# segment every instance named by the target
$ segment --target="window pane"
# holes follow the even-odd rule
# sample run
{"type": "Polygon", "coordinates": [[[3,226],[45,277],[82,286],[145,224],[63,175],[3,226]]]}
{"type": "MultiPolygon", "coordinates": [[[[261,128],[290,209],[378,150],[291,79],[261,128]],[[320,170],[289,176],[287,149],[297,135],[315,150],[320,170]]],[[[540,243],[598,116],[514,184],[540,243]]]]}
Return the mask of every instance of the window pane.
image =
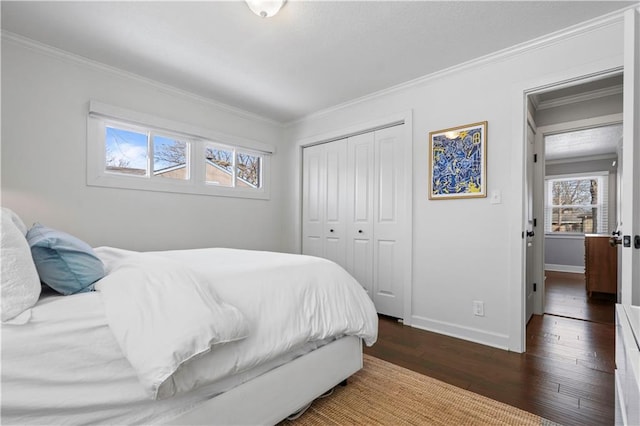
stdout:
{"type": "Polygon", "coordinates": [[[214,147],[207,147],[205,152],[206,170],[206,183],[229,187],[233,187],[233,162],[234,154],[232,150],[226,150],[214,147]]]}
{"type": "Polygon", "coordinates": [[[561,207],[556,207],[552,209],[551,220],[551,232],[558,232],[594,233],[597,232],[597,226],[596,222],[597,214],[597,208],[569,207],[565,208],[561,207]]]}
{"type": "Polygon", "coordinates": [[[189,169],[187,161],[187,143],[176,139],[162,136],[154,135],[153,139],[154,149],[154,176],[176,179],[189,179],[189,169]]]}
{"type": "Polygon", "coordinates": [[[106,160],[106,171],[114,173],[143,176],[148,174],[148,142],[147,134],[106,126],[105,148],[106,160]]]}
{"type": "Polygon", "coordinates": [[[596,205],[598,200],[597,185],[597,179],[574,179],[572,180],[558,180],[553,182],[552,187],[552,201],[553,205],[596,205]]]}
{"type": "Polygon", "coordinates": [[[247,154],[237,153],[237,186],[242,187],[261,188],[261,157],[247,154]]]}

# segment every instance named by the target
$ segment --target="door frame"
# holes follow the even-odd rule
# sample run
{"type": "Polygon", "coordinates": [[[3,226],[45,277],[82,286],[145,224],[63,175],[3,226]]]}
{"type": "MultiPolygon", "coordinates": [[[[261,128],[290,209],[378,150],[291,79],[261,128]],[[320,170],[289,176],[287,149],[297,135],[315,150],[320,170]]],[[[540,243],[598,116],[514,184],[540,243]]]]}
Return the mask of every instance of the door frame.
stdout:
{"type": "Polygon", "coordinates": [[[526,198],[526,179],[527,143],[527,121],[529,114],[528,96],[538,93],[596,80],[621,73],[623,69],[624,59],[623,55],[617,55],[571,69],[512,84],[512,140],[517,141],[514,145],[511,154],[512,173],[511,190],[513,194],[520,194],[513,202],[511,219],[509,224],[510,246],[508,262],[510,282],[508,299],[509,303],[509,335],[508,347],[511,352],[526,352],[526,276],[527,272],[526,257],[526,238],[524,238],[527,223],[526,198]]]}
{"type": "Polygon", "coordinates": [[[404,314],[403,323],[411,326],[412,318],[412,290],[413,276],[412,271],[413,249],[413,213],[413,136],[412,109],[354,124],[349,126],[327,131],[297,140],[293,147],[295,154],[294,162],[295,166],[293,183],[295,196],[294,205],[296,211],[294,215],[295,221],[294,225],[295,233],[294,246],[295,253],[302,253],[302,209],[303,149],[306,147],[329,142],[402,124],[404,129],[403,140],[405,144],[403,177],[406,184],[407,194],[403,208],[403,217],[402,237],[406,246],[402,247],[403,267],[405,273],[403,287],[403,310],[404,314]]]}

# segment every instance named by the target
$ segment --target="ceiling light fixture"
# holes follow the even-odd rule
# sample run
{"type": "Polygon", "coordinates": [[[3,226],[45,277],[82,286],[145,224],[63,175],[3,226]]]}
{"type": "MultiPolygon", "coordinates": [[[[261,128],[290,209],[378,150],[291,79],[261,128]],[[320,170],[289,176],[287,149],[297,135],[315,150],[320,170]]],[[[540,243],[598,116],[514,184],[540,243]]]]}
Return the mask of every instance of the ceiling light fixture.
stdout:
{"type": "Polygon", "coordinates": [[[262,18],[271,17],[277,14],[284,4],[286,0],[245,0],[248,6],[254,13],[262,18]]]}

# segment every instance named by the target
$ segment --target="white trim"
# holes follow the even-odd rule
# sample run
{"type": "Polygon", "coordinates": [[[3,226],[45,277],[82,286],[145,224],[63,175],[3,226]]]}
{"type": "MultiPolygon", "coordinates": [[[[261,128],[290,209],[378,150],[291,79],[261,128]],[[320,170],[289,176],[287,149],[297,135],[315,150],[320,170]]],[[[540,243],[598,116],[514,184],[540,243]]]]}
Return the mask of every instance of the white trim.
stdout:
{"type": "Polygon", "coordinates": [[[599,89],[591,91],[549,100],[538,102],[535,106],[538,111],[581,102],[598,99],[603,97],[622,94],[623,90],[623,86],[621,85],[612,87],[599,89]]]}
{"type": "Polygon", "coordinates": [[[26,48],[60,59],[76,64],[80,64],[88,67],[119,76],[135,80],[163,91],[172,95],[177,95],[206,104],[213,107],[226,111],[247,119],[261,121],[275,126],[282,127],[282,123],[241,109],[182,89],[115,67],[57,48],[48,45],[5,30],[0,30],[0,38],[26,48]]]}
{"type": "MultiPolygon", "coordinates": [[[[618,124],[623,122],[623,114],[621,113],[607,115],[572,121],[554,124],[538,127],[538,132],[542,137],[555,134],[581,130],[609,125],[618,124]]],[[[612,70],[614,74],[616,74],[621,71],[612,70]]]]}
{"type": "Polygon", "coordinates": [[[463,326],[453,323],[436,320],[420,316],[414,315],[412,318],[412,327],[429,331],[469,341],[502,349],[509,350],[509,336],[505,334],[492,332],[471,327],[463,326]]]}
{"type": "MultiPolygon", "coordinates": [[[[138,125],[147,125],[164,129],[169,133],[176,133],[172,126],[176,126],[177,132],[186,135],[193,134],[186,131],[195,127],[149,115],[106,105],[98,102],[91,102],[87,119],[87,152],[86,185],[91,186],[173,193],[204,195],[266,200],[270,198],[270,178],[271,156],[245,147],[239,147],[241,152],[261,156],[261,188],[230,187],[220,186],[206,182],[205,149],[213,142],[238,151],[238,147],[228,142],[214,141],[194,136],[187,136],[183,139],[191,145],[189,151],[190,174],[189,179],[167,179],[153,175],[135,176],[109,172],[105,170],[106,161],[105,154],[105,126],[112,120],[122,120],[125,125],[133,121],[138,125]],[[125,114],[132,113],[131,118],[125,114]]],[[[245,139],[228,137],[232,140],[236,141],[245,139]]]]}
{"type": "Polygon", "coordinates": [[[589,156],[574,157],[563,159],[549,160],[545,160],[545,165],[566,164],[573,163],[594,161],[601,160],[610,160],[617,159],[618,156],[616,152],[611,154],[605,154],[589,156]]]}
{"type": "Polygon", "coordinates": [[[585,266],[571,265],[549,264],[545,264],[544,267],[545,271],[565,272],[569,273],[573,273],[584,274],[585,272],[585,266]]]}
{"type": "MultiPolygon", "coordinates": [[[[526,193],[525,182],[526,178],[524,163],[527,159],[526,144],[528,97],[545,90],[556,89],[599,79],[621,73],[624,59],[623,55],[615,55],[595,61],[579,65],[575,67],[517,82],[512,84],[512,120],[512,140],[523,142],[514,144],[511,153],[511,190],[513,194],[521,194],[521,198],[516,196],[510,205],[509,226],[510,248],[507,260],[509,283],[508,295],[509,350],[523,353],[526,349],[525,287],[526,281],[525,255],[526,251],[526,239],[522,238],[522,232],[526,229],[527,213],[524,209],[526,193]]],[[[610,16],[602,22],[619,24],[621,20],[610,16]]],[[[543,134],[539,127],[536,138],[543,134]]]]}

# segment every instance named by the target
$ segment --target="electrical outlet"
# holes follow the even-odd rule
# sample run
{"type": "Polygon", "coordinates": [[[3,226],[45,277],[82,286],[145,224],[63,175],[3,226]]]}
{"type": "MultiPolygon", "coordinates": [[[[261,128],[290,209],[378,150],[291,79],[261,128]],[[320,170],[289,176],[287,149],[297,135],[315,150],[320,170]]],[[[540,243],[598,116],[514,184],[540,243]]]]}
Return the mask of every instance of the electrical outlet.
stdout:
{"type": "Polygon", "coordinates": [[[484,302],[482,301],[473,301],[473,311],[474,315],[479,316],[484,316],[484,302]]]}

